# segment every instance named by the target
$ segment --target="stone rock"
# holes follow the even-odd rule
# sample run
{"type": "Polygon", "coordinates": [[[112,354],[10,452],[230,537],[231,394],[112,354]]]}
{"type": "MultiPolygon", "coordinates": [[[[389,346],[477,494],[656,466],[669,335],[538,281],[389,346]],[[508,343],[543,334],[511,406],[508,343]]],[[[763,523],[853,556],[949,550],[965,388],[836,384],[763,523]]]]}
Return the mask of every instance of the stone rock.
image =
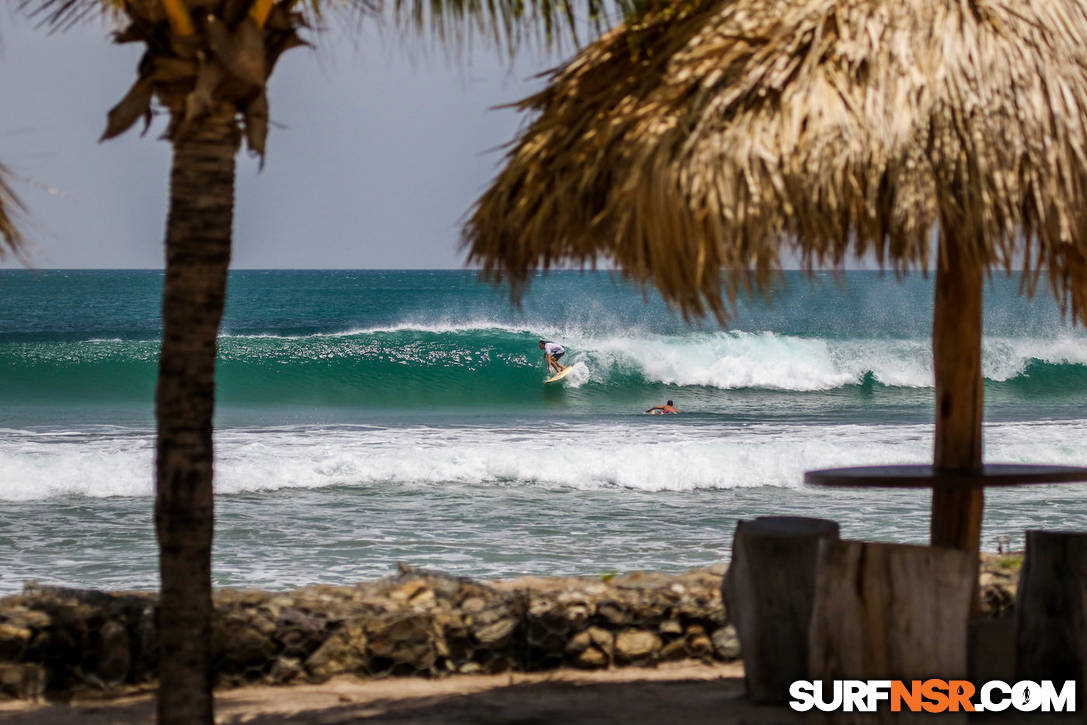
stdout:
{"type": "Polygon", "coordinates": [[[531,611],[526,623],[525,633],[528,644],[533,647],[548,653],[561,653],[565,647],[570,629],[570,625],[559,605],[547,611],[538,611],[535,615],[531,611]]]}
{"type": "Polygon", "coordinates": [[[487,603],[483,598],[473,596],[465,599],[462,603],[460,609],[467,614],[473,614],[481,611],[486,607],[487,603]]]}
{"type": "Polygon", "coordinates": [[[484,626],[472,628],[472,635],[478,643],[497,649],[505,646],[517,625],[517,620],[512,618],[500,619],[484,626]]]}
{"type": "Polygon", "coordinates": [[[427,609],[434,607],[437,602],[434,591],[427,589],[423,589],[408,601],[414,607],[427,609]]]}
{"type": "Polygon", "coordinates": [[[33,661],[50,663],[79,662],[81,658],[77,651],[77,642],[66,629],[58,628],[51,628],[46,630],[38,632],[32,639],[25,654],[26,659],[33,661]]]}
{"type": "Polygon", "coordinates": [[[391,674],[409,674],[413,672],[431,672],[445,641],[435,629],[430,618],[422,613],[411,612],[404,614],[392,614],[369,620],[366,627],[371,669],[376,667],[380,672],[385,664],[374,660],[386,660],[391,674]]]}
{"type": "Polygon", "coordinates": [[[269,598],[268,594],[260,591],[254,590],[235,591],[231,590],[231,593],[239,604],[254,607],[261,605],[269,598]]]}
{"type": "Polygon", "coordinates": [[[485,626],[501,619],[511,618],[515,616],[514,611],[504,603],[500,602],[495,602],[490,604],[483,609],[471,615],[470,619],[470,623],[475,626],[485,626]]]}
{"type": "Polygon", "coordinates": [[[36,630],[40,630],[50,626],[52,623],[52,618],[45,612],[35,609],[31,609],[25,606],[16,605],[2,611],[8,625],[36,630]]]}
{"type": "Polygon", "coordinates": [[[277,613],[281,613],[286,609],[293,608],[295,604],[294,599],[290,596],[286,594],[281,594],[283,595],[273,596],[264,603],[269,609],[271,611],[276,611],[277,613]]]}
{"type": "Polygon", "coordinates": [[[686,651],[688,656],[703,659],[708,659],[712,657],[714,651],[714,647],[710,638],[703,634],[686,638],[686,651]]]}
{"type": "Polygon", "coordinates": [[[661,647],[661,639],[654,633],[643,630],[626,630],[617,636],[615,642],[615,658],[622,663],[640,664],[648,662],[661,647]]]}
{"type": "Polygon", "coordinates": [[[283,653],[287,656],[304,660],[321,646],[327,636],[327,619],[310,616],[295,607],[286,607],[282,609],[276,625],[276,639],[280,642],[283,653]]]}
{"type": "Polygon", "coordinates": [[[357,618],[346,622],[325,641],[305,662],[305,668],[313,678],[324,679],[337,674],[364,671],[368,665],[367,646],[367,636],[365,630],[365,618],[357,618]]]}
{"type": "Polygon", "coordinates": [[[156,609],[153,605],[140,608],[135,614],[136,622],[133,629],[133,635],[135,658],[133,664],[131,676],[137,681],[148,678],[156,670],[158,661],[158,646],[156,622],[156,609]]]}
{"type": "Polygon", "coordinates": [[[530,599],[528,614],[532,617],[544,617],[553,613],[561,609],[559,603],[544,596],[535,596],[530,599]]]}
{"type": "Polygon", "coordinates": [[[412,579],[403,584],[403,585],[389,594],[389,597],[394,600],[407,602],[422,594],[427,588],[426,582],[420,579],[412,579]]]}
{"type": "Polygon", "coordinates": [[[593,669],[605,667],[609,664],[609,660],[608,656],[595,647],[591,646],[582,651],[573,661],[573,664],[581,668],[593,669]]]}
{"type": "Polygon", "coordinates": [[[304,673],[300,660],[296,658],[279,656],[277,657],[268,674],[267,679],[273,683],[282,683],[291,681],[300,678],[304,673]]]}
{"type": "Polygon", "coordinates": [[[5,696],[11,698],[37,700],[43,695],[47,682],[47,673],[44,667],[36,663],[0,663],[0,696],[5,696]]]}
{"type": "Polygon", "coordinates": [[[663,646],[658,657],[663,661],[676,661],[688,658],[687,643],[684,638],[679,638],[674,640],[663,646]]]}
{"type": "Polygon", "coordinates": [[[242,672],[248,670],[261,668],[276,655],[276,647],[271,638],[253,626],[220,627],[216,633],[219,647],[215,648],[219,653],[223,664],[222,669],[227,672],[242,672]]]}
{"type": "Polygon", "coordinates": [[[33,633],[29,628],[12,624],[0,623],[0,660],[16,661],[22,658],[31,640],[33,633]]]}
{"type": "Polygon", "coordinates": [[[662,635],[672,634],[671,635],[681,634],[683,630],[682,624],[678,621],[674,619],[669,619],[662,622],[661,623],[658,629],[662,635]]]}
{"type": "Polygon", "coordinates": [[[566,611],[566,617],[571,629],[580,629],[589,618],[591,614],[591,609],[586,603],[575,603],[567,606],[566,611]]]}
{"type": "Polygon", "coordinates": [[[116,685],[124,682],[128,675],[131,665],[131,643],[127,629],[120,623],[114,620],[107,620],[99,630],[99,650],[96,674],[106,685],[116,685]]]}
{"type": "Polygon", "coordinates": [[[589,627],[587,631],[593,644],[603,652],[610,658],[614,652],[615,635],[611,631],[598,627],[589,627]]]}
{"type": "Polygon", "coordinates": [[[592,640],[590,634],[586,631],[578,633],[567,642],[565,650],[568,654],[576,655],[582,653],[592,645],[592,640]]]}
{"type": "Polygon", "coordinates": [[[276,626],[275,619],[278,614],[272,614],[271,610],[262,610],[250,611],[246,621],[249,626],[263,637],[270,639],[274,637],[276,630],[276,626]]]}
{"type": "Polygon", "coordinates": [[[610,625],[617,626],[625,625],[631,623],[631,617],[630,613],[622,603],[615,601],[605,601],[597,605],[597,614],[610,625]]]}
{"type": "Polygon", "coordinates": [[[711,638],[712,644],[718,658],[727,661],[732,661],[741,658],[740,642],[734,626],[730,624],[715,630],[712,634],[711,638]]]}

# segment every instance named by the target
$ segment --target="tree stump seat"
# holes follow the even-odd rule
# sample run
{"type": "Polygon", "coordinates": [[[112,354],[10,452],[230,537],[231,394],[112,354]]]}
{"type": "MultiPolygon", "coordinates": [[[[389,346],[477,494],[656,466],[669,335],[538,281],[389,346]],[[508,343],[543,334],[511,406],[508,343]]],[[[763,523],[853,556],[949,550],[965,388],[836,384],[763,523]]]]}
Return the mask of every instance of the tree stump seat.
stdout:
{"type": "Polygon", "coordinates": [[[1016,678],[1022,680],[1052,680],[1058,683],[1068,680],[1077,681],[1077,702],[1083,702],[1087,680],[1087,532],[1027,530],[1025,555],[1018,588],[1015,616],[1016,622],[1016,678]]]}
{"type": "MultiPolygon", "coordinates": [[[[974,577],[974,559],[972,553],[950,548],[840,540],[824,540],[819,547],[809,645],[811,679],[825,681],[842,679],[887,680],[966,679],[968,671],[968,627],[974,577]]],[[[888,712],[852,713],[842,721],[882,723],[888,712]]],[[[940,722],[964,717],[945,712],[940,722]]],[[[910,721],[914,716],[902,712],[895,721],[910,721]]],[[[922,712],[915,717],[920,720],[932,716],[922,712]]]]}
{"type": "Polygon", "coordinates": [[[838,523],[825,519],[798,517],[760,517],[753,520],[739,520],[734,534],[731,563],[722,583],[723,598],[739,639],[745,670],[745,682],[748,696],[753,702],[782,704],[788,700],[788,688],[792,681],[808,678],[808,632],[815,581],[816,554],[821,540],[839,538],[838,523]]]}

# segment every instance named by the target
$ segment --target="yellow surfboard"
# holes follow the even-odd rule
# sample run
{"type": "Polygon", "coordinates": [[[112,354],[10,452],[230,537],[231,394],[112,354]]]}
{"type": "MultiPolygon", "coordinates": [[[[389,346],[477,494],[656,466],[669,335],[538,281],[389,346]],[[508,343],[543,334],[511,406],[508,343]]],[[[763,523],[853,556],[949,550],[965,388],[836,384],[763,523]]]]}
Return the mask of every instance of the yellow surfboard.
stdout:
{"type": "Polygon", "coordinates": [[[556,382],[561,380],[569,374],[572,370],[573,366],[568,366],[560,372],[549,378],[545,380],[545,384],[550,383],[556,382]]]}

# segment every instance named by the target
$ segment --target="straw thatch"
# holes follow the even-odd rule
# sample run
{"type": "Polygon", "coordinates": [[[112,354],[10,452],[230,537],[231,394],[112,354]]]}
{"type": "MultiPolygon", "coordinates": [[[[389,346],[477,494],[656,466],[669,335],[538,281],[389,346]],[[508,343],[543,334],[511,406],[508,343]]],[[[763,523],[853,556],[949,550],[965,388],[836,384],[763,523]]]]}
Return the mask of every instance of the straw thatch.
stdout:
{"type": "Polygon", "coordinates": [[[23,245],[23,238],[13,218],[24,211],[24,207],[8,183],[10,172],[4,165],[0,163],[0,258],[4,255],[5,251],[16,251],[23,245]]]}
{"type": "Polygon", "coordinates": [[[970,260],[988,266],[1025,266],[1028,292],[1045,271],[1060,302],[1081,320],[1087,311],[1087,5],[1079,0],[719,0],[668,5],[616,28],[554,73],[546,90],[519,105],[539,114],[513,146],[506,165],[475,207],[463,235],[471,261],[518,290],[539,267],[610,259],[636,280],[651,283],[686,314],[725,316],[739,288],[752,280],[764,286],[787,251],[804,264],[840,266],[849,255],[874,254],[880,264],[899,271],[928,266],[934,226],[970,260]]]}

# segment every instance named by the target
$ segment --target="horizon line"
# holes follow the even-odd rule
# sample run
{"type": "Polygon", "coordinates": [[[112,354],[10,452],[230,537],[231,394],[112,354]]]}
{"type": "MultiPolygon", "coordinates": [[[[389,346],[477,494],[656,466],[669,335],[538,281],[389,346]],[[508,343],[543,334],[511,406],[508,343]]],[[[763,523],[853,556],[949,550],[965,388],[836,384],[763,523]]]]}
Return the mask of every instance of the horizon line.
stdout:
{"type": "MultiPolygon", "coordinates": [[[[460,267],[249,267],[230,267],[228,272],[469,272],[480,272],[479,268],[460,267]]],[[[165,267],[54,267],[0,266],[0,273],[85,272],[165,272],[165,267]]],[[[892,269],[862,267],[841,269],[825,268],[782,267],[775,272],[796,272],[814,275],[827,275],[857,273],[865,273],[894,275],[899,273],[892,269]]],[[[605,273],[623,275],[623,270],[616,268],[536,268],[535,273],[539,276],[555,273],[573,273],[586,274],[605,273]]],[[[1024,272],[1020,267],[1005,271],[1002,267],[985,270],[988,277],[1008,276],[1024,272]]],[[[935,272],[935,268],[906,269],[902,276],[920,274],[925,277],[935,272]]],[[[1046,269],[1037,273],[1043,276],[1047,274],[1046,269]]]]}
{"type": "MultiPolygon", "coordinates": [[[[334,272],[481,272],[477,269],[462,267],[346,267],[342,268],[330,267],[230,267],[228,271],[251,272],[297,271],[334,272]]],[[[132,271],[165,272],[165,267],[0,267],[0,272],[90,271],[132,271]]],[[[539,268],[535,270],[537,274],[547,274],[561,272],[586,273],[597,273],[602,272],[623,274],[622,269],[608,268],[555,268],[547,269],[539,268]]],[[[793,271],[819,273],[850,272],[876,272],[893,273],[893,270],[868,269],[816,269],[810,270],[790,266],[776,271],[788,272],[793,271]]]]}

